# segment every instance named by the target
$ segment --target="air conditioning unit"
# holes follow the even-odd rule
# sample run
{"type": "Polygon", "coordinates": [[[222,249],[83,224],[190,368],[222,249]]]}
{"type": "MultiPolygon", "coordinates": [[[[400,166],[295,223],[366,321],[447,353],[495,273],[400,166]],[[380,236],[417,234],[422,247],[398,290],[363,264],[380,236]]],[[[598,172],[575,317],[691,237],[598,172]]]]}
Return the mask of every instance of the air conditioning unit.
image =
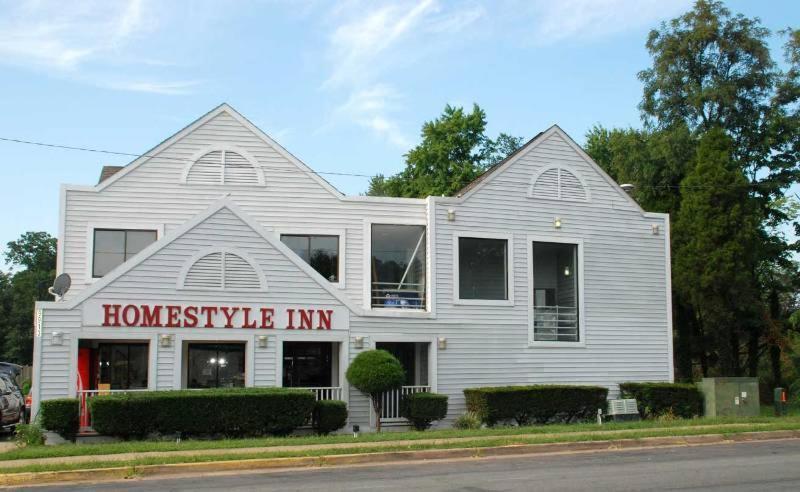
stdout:
{"type": "Polygon", "coordinates": [[[608,418],[614,421],[636,421],[640,420],[636,399],[614,399],[608,400],[607,415],[608,418]]]}

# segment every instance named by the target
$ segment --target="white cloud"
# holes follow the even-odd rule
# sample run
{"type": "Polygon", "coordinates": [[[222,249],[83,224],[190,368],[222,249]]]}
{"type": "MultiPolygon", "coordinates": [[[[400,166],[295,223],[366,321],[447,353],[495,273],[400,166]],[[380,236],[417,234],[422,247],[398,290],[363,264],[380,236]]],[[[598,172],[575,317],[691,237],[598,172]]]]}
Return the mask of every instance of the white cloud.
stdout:
{"type": "Polygon", "coordinates": [[[53,75],[112,89],[169,94],[185,94],[196,82],[158,80],[158,78],[147,80],[134,72],[128,81],[119,81],[122,72],[134,71],[140,66],[153,67],[170,65],[162,60],[149,59],[138,62],[131,52],[135,42],[155,32],[159,26],[159,13],[147,0],[89,0],[81,1],[37,0],[33,1],[13,1],[5,3],[0,14],[0,63],[45,71],[53,75]]]}
{"type": "Polygon", "coordinates": [[[618,33],[637,28],[654,26],[656,22],[684,11],[690,6],[692,0],[562,0],[556,1],[539,0],[532,2],[523,2],[520,18],[525,25],[524,29],[530,29],[530,35],[535,43],[544,45],[566,40],[588,40],[618,33]]]}
{"type": "Polygon", "coordinates": [[[336,115],[343,115],[399,147],[408,148],[410,140],[404,136],[394,115],[402,110],[398,102],[404,98],[394,87],[384,81],[398,70],[432,53],[438,45],[455,41],[454,35],[464,30],[485,14],[485,9],[472,3],[446,9],[437,0],[419,0],[412,2],[380,4],[353,2],[338,5],[330,13],[338,22],[331,34],[328,48],[332,71],[323,84],[323,89],[344,91],[347,99],[337,108],[336,115]]]}

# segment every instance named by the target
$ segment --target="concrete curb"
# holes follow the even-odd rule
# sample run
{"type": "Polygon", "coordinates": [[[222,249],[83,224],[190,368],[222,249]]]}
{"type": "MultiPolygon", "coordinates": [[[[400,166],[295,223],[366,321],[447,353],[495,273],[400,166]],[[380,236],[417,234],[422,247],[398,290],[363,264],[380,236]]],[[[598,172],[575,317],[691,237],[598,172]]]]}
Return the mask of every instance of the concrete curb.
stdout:
{"type": "Polygon", "coordinates": [[[529,444],[499,446],[425,450],[417,451],[398,451],[306,457],[271,458],[155,465],[125,466],[111,468],[42,472],[15,473],[0,475],[0,487],[62,483],[96,482],[136,478],[166,477],[201,472],[205,474],[236,471],[277,470],[379,464],[394,464],[398,463],[511,456],[528,456],[613,451],[668,447],[694,446],[789,439],[800,439],[800,430],[786,430],[739,433],[728,435],[718,434],[620,439],[563,443],[529,444]]]}

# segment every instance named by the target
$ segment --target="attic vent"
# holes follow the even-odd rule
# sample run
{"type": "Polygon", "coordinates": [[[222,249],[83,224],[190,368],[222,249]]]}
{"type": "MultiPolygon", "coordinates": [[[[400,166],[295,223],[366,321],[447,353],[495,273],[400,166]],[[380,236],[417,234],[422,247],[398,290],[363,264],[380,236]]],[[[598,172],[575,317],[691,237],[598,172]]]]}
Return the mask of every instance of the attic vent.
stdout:
{"type": "Polygon", "coordinates": [[[214,290],[263,290],[261,278],[254,264],[237,254],[224,251],[218,251],[204,255],[193,263],[183,277],[183,287],[191,289],[214,290]]]}
{"type": "Polygon", "coordinates": [[[528,195],[533,198],[562,200],[573,201],[587,201],[588,197],[587,191],[581,179],[572,172],[561,167],[553,167],[545,169],[534,180],[528,195]]]}
{"type": "Polygon", "coordinates": [[[185,182],[189,184],[220,185],[263,185],[263,179],[254,159],[249,158],[236,151],[220,149],[208,152],[193,160],[185,176],[185,182]]]}

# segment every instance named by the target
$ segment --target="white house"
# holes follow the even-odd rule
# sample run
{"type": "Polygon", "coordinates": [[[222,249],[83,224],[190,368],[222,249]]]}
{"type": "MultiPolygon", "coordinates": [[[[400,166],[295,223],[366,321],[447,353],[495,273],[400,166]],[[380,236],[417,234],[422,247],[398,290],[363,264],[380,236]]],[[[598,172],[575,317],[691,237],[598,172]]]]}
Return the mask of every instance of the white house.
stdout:
{"type": "Polygon", "coordinates": [[[57,271],[71,275],[72,287],[61,299],[36,304],[33,406],[46,399],[78,396],[86,398],[100,392],[232,386],[286,386],[315,388],[318,397],[348,401],[351,423],[369,429],[378,417],[401,426],[397,403],[402,393],[433,391],[450,395],[449,420],[465,411],[463,388],[491,385],[550,383],[605,385],[615,394],[620,381],[672,381],[669,231],[668,215],[645,212],[557,126],[545,130],[453,197],[417,199],[345,196],[225,103],[123,168],[105,168],[97,186],[62,186],[57,271]],[[377,347],[393,351],[407,370],[404,389],[387,395],[384,416],[373,416],[366,397],[348,385],[343,373],[358,352],[377,347]]]}

